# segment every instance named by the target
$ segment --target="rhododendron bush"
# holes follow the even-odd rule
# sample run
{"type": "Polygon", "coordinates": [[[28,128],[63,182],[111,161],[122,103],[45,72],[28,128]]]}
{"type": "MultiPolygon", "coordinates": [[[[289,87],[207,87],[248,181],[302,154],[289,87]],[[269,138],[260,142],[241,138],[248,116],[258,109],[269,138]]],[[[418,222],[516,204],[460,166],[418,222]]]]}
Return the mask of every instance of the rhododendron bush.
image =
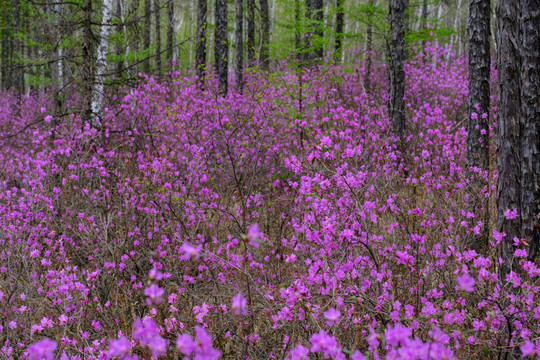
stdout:
{"type": "MultiPolygon", "coordinates": [[[[11,359],[237,359],[439,359],[540,355],[539,267],[527,260],[523,241],[514,244],[520,267],[502,277],[498,249],[503,237],[488,223],[490,251],[482,256],[462,244],[484,231],[483,209],[470,207],[466,150],[467,78],[465,60],[431,47],[407,63],[407,131],[403,153],[398,152],[387,114],[387,71],[383,64],[373,69],[371,89],[363,89],[363,64],[297,71],[284,67],[270,76],[249,74],[243,95],[215,96],[213,83],[199,91],[193,78],[174,75],[160,82],[147,77],[138,87],[109,97],[101,127],[93,128],[76,113],[59,118],[48,101],[31,97],[19,99],[3,93],[0,102],[0,232],[0,358],[11,359]]],[[[482,175],[489,185],[479,190],[494,215],[496,170],[482,175]]]]}

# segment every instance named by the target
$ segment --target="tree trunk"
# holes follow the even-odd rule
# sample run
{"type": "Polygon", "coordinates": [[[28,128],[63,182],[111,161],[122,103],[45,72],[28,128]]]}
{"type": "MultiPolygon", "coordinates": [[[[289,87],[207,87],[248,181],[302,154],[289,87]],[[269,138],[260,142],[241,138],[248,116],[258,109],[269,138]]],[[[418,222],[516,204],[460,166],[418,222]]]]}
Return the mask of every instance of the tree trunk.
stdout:
{"type": "MultiPolygon", "coordinates": [[[[139,21],[138,10],[139,4],[139,0],[134,0],[131,5],[130,12],[133,16],[130,22],[133,27],[135,27],[135,33],[133,36],[133,52],[135,56],[135,61],[134,61],[132,73],[138,74],[139,68],[138,60],[137,56],[139,51],[139,34],[137,28],[139,21]]],[[[126,48],[126,59],[129,54],[129,48],[126,48]]],[[[129,75],[129,70],[128,73],[129,75]]]]}
{"type": "Polygon", "coordinates": [[[374,4],[374,0],[369,0],[368,5],[369,7],[367,21],[368,21],[367,25],[366,44],[366,70],[364,76],[364,85],[366,92],[370,92],[371,84],[371,76],[372,76],[371,72],[373,57],[373,22],[374,4]]]}
{"type": "Polygon", "coordinates": [[[401,139],[400,143],[403,143],[403,135],[405,127],[404,91],[405,85],[404,60],[405,60],[404,46],[405,30],[405,0],[390,0],[389,4],[390,36],[390,88],[389,111],[389,116],[393,123],[393,130],[395,135],[401,139]]]}
{"type": "Polygon", "coordinates": [[[307,60],[322,59],[324,55],[323,40],[323,22],[324,18],[323,5],[323,0],[306,0],[307,13],[306,16],[310,23],[308,27],[309,33],[306,39],[306,47],[312,50],[307,56],[307,60]]]}
{"type": "MultiPolygon", "coordinates": [[[[172,66],[174,49],[175,40],[174,21],[174,0],[168,0],[168,5],[167,28],[167,52],[166,57],[168,66],[172,66]]],[[[191,21],[190,26],[189,32],[190,44],[191,42],[192,32],[191,21]]],[[[189,52],[189,56],[188,63],[191,59],[191,48],[189,52]]],[[[191,6],[194,4],[191,1],[191,6]]]]}
{"type": "Polygon", "coordinates": [[[216,69],[219,79],[218,91],[221,96],[225,96],[228,91],[228,61],[227,18],[227,0],[216,0],[215,24],[215,55],[216,69]]]}
{"type": "Polygon", "coordinates": [[[297,61],[301,60],[302,56],[301,51],[301,33],[302,35],[301,27],[300,18],[301,20],[300,9],[300,0],[295,0],[295,45],[296,59],[297,61]]]}
{"type": "Polygon", "coordinates": [[[108,51],[111,14],[112,0],[104,0],[102,7],[102,18],[100,28],[100,33],[95,70],[95,80],[92,95],[92,102],[91,106],[92,112],[92,126],[96,126],[100,124],[100,120],[102,117],[102,106],[104,86],[104,76],[107,65],[107,55],[108,51]]]}
{"type": "Polygon", "coordinates": [[[83,94],[82,99],[83,116],[86,121],[90,122],[93,120],[92,111],[92,102],[93,76],[92,52],[92,40],[93,36],[91,27],[92,23],[92,0],[85,0],[84,8],[83,33],[82,62],[82,85],[83,89],[82,94],[83,94]]]}
{"type": "Polygon", "coordinates": [[[144,23],[144,34],[143,43],[145,54],[145,58],[143,64],[143,70],[146,74],[150,74],[150,65],[149,52],[151,44],[151,0],[145,0],[144,3],[145,10],[144,23]]]}
{"type": "Polygon", "coordinates": [[[204,81],[206,70],[206,61],[207,27],[207,0],[198,0],[197,30],[196,60],[196,68],[199,82],[201,85],[204,81]]]}
{"type": "Polygon", "coordinates": [[[522,56],[521,71],[521,87],[522,91],[521,118],[522,140],[521,138],[522,156],[521,178],[522,184],[521,209],[522,223],[522,236],[529,243],[528,252],[529,259],[534,261],[540,249],[540,125],[540,2],[536,0],[521,0],[521,27],[522,43],[520,47],[522,56]]]}
{"type": "Polygon", "coordinates": [[[247,17],[247,56],[248,66],[253,66],[255,61],[255,0],[247,0],[247,8],[248,12],[247,17]]]}
{"type": "Polygon", "coordinates": [[[236,0],[236,27],[235,31],[236,43],[236,57],[235,61],[236,67],[236,90],[238,93],[242,93],[243,85],[243,19],[243,0],[236,0]]]}
{"type": "Polygon", "coordinates": [[[519,14],[520,0],[498,0],[496,5],[497,21],[497,59],[499,94],[497,118],[498,122],[497,157],[498,166],[497,205],[498,212],[497,225],[499,233],[507,233],[502,243],[502,249],[501,256],[504,261],[501,271],[503,275],[516,268],[514,262],[514,251],[513,238],[521,238],[521,216],[514,219],[506,219],[504,214],[505,210],[521,209],[521,191],[520,116],[521,111],[520,78],[521,61],[520,57],[519,14]]]}
{"type": "Polygon", "coordinates": [[[13,87],[18,95],[21,96],[24,92],[24,73],[21,61],[22,60],[21,43],[19,38],[20,24],[20,0],[13,0],[13,9],[12,16],[13,26],[13,46],[12,59],[13,87]]]}
{"type": "Polygon", "coordinates": [[[260,9],[261,13],[261,26],[262,30],[261,45],[261,50],[259,59],[260,65],[263,70],[268,70],[269,66],[269,48],[270,26],[269,9],[268,4],[268,0],[259,0],[260,9]]]}
{"type": "MultiPolygon", "coordinates": [[[[469,90],[467,138],[467,156],[468,166],[486,171],[489,169],[489,129],[490,81],[490,0],[469,0],[469,22],[468,26],[469,48],[469,90]]],[[[469,242],[469,247],[483,254],[487,248],[489,214],[487,201],[481,193],[482,188],[487,185],[478,172],[471,170],[470,175],[469,191],[470,195],[469,203],[470,211],[478,213],[478,209],[482,208],[484,227],[483,235],[469,242]]]]}
{"type": "Polygon", "coordinates": [[[159,79],[161,72],[161,6],[159,0],[154,0],[155,29],[156,45],[156,56],[155,60],[156,68],[156,72],[159,79]]]}
{"type": "MultiPolygon", "coordinates": [[[[344,30],[344,0],[336,0],[336,9],[335,38],[335,52],[334,56],[337,63],[341,62],[342,58],[344,30]]],[[[369,18],[368,20],[368,27],[369,25],[369,18]]]]}

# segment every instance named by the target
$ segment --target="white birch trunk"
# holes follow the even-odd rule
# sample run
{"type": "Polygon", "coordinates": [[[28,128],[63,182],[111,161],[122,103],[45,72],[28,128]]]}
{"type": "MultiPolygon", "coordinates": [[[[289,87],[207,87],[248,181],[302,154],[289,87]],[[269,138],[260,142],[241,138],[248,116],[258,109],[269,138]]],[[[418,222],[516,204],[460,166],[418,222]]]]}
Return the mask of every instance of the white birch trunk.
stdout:
{"type": "Polygon", "coordinates": [[[104,75],[107,64],[107,57],[109,41],[110,24],[111,16],[112,0],[104,0],[102,10],[102,19],[100,27],[100,31],[99,44],[97,50],[97,57],[95,71],[95,81],[92,93],[91,105],[92,115],[92,125],[95,126],[99,124],[102,113],[102,108],[104,85],[104,75]]]}

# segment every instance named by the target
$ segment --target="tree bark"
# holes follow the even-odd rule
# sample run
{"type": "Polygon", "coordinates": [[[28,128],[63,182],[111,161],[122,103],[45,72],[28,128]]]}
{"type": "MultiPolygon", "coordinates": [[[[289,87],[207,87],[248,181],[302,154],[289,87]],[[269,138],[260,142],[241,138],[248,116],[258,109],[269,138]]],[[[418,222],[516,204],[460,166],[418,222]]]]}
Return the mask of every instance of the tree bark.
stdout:
{"type": "Polygon", "coordinates": [[[161,5],[159,0],[154,0],[154,4],[155,26],[156,48],[155,58],[156,72],[158,79],[161,75],[162,68],[161,63],[161,5]]]}
{"type": "Polygon", "coordinates": [[[521,200],[522,236],[529,243],[528,250],[528,256],[530,260],[534,260],[538,254],[540,247],[540,123],[540,0],[521,0],[521,31],[522,39],[521,52],[522,56],[521,71],[521,87],[522,91],[521,112],[521,125],[522,133],[521,146],[522,164],[521,169],[522,191],[521,200]]]}
{"type": "Polygon", "coordinates": [[[489,42],[490,32],[490,0],[469,0],[469,22],[468,26],[469,44],[469,109],[467,146],[468,150],[468,166],[475,167],[487,170],[489,165],[488,142],[489,138],[488,117],[481,116],[484,114],[489,114],[489,99],[490,91],[489,87],[490,67],[490,46],[489,42]]]}
{"type": "Polygon", "coordinates": [[[107,55],[108,51],[111,14],[112,0],[104,0],[102,7],[102,18],[100,28],[100,33],[99,42],[97,50],[97,54],[95,70],[95,77],[94,86],[92,92],[92,102],[91,106],[92,112],[92,126],[98,126],[102,117],[102,108],[104,85],[104,75],[107,65],[107,55]]]}
{"type": "MultiPolygon", "coordinates": [[[[336,0],[336,9],[335,38],[335,51],[334,56],[337,63],[341,62],[342,58],[343,45],[344,29],[344,0],[336,0]]],[[[369,27],[369,21],[368,24],[369,27]]]]}
{"type": "Polygon", "coordinates": [[[255,62],[255,0],[247,0],[247,8],[248,12],[247,17],[247,56],[248,66],[252,66],[255,62]]]}
{"type": "MultiPolygon", "coordinates": [[[[139,4],[139,0],[134,0],[131,5],[130,10],[130,14],[133,14],[133,17],[130,22],[133,27],[135,28],[135,32],[133,36],[133,41],[132,43],[133,47],[133,51],[135,58],[132,72],[136,74],[138,73],[139,65],[137,55],[139,51],[139,34],[137,28],[139,21],[138,10],[139,4]]],[[[126,58],[129,54],[129,50],[130,49],[126,48],[126,58]]],[[[128,73],[129,75],[129,70],[128,73]]]]}
{"type": "Polygon", "coordinates": [[[324,17],[323,4],[323,0],[306,0],[307,13],[306,16],[310,23],[308,27],[309,31],[306,41],[307,48],[312,49],[306,57],[308,61],[316,59],[322,59],[324,55],[323,38],[323,23],[324,17]]]}
{"type": "Polygon", "coordinates": [[[368,5],[369,7],[367,20],[366,43],[366,70],[364,76],[364,86],[367,92],[369,92],[371,87],[371,72],[373,57],[373,15],[374,11],[373,9],[375,5],[373,0],[369,0],[368,5]]]}
{"type": "Polygon", "coordinates": [[[143,62],[143,70],[146,74],[150,74],[150,65],[149,52],[151,44],[151,0],[144,0],[144,9],[145,13],[144,18],[144,33],[143,44],[145,52],[145,58],[143,62]]]}
{"type": "Polygon", "coordinates": [[[235,69],[236,75],[236,90],[238,93],[242,93],[243,87],[243,49],[244,51],[243,42],[243,23],[244,19],[243,12],[243,0],[236,0],[236,27],[235,31],[236,43],[235,63],[236,67],[235,69]]]}
{"type": "MultiPolygon", "coordinates": [[[[168,66],[172,66],[175,42],[174,19],[174,0],[168,0],[167,33],[167,52],[166,57],[168,66]]],[[[190,43],[191,43],[192,32],[191,21],[190,23],[189,33],[190,43]]],[[[189,52],[189,57],[188,61],[192,60],[191,59],[191,48],[189,52]]],[[[194,4],[191,1],[191,6],[194,4]]]]}
{"type": "Polygon", "coordinates": [[[83,11],[84,11],[83,26],[83,36],[82,59],[82,85],[83,89],[82,94],[83,94],[82,99],[83,116],[86,121],[91,122],[92,120],[92,102],[93,76],[92,52],[92,40],[93,36],[91,27],[92,23],[92,0],[85,0],[83,11]]]}
{"type": "Polygon", "coordinates": [[[501,274],[505,274],[515,268],[513,238],[521,238],[521,217],[519,216],[515,219],[506,219],[504,214],[505,210],[521,209],[520,117],[521,111],[520,77],[521,62],[520,53],[519,16],[520,0],[498,0],[496,5],[497,21],[497,61],[499,94],[497,118],[498,122],[497,157],[498,166],[497,203],[498,214],[497,221],[497,228],[500,233],[506,233],[502,246],[501,256],[504,262],[501,268],[501,274]]]}
{"type": "Polygon", "coordinates": [[[270,26],[269,9],[268,4],[268,0],[259,0],[260,9],[261,13],[261,25],[262,31],[261,44],[261,48],[259,60],[261,68],[264,70],[268,70],[269,66],[269,48],[270,26]]]}
{"type": "Polygon", "coordinates": [[[485,171],[489,169],[489,129],[490,81],[490,0],[469,0],[469,21],[468,26],[469,48],[469,86],[467,140],[467,155],[468,165],[471,169],[470,176],[469,191],[470,195],[469,200],[470,211],[475,212],[480,208],[483,214],[484,230],[481,236],[470,239],[468,246],[480,253],[484,253],[487,249],[489,213],[487,201],[481,193],[482,188],[488,185],[474,168],[485,171]]]}
{"type": "Polygon", "coordinates": [[[227,18],[227,0],[216,0],[215,24],[215,54],[216,70],[219,78],[218,91],[221,96],[225,96],[228,91],[228,61],[227,18]]]}
{"type": "Polygon", "coordinates": [[[390,88],[389,111],[389,116],[393,122],[393,133],[401,139],[400,143],[403,143],[403,135],[405,127],[405,116],[404,99],[405,79],[404,66],[405,54],[404,50],[405,28],[405,16],[406,4],[405,0],[390,0],[389,5],[390,31],[390,88]]]}
{"type": "Polygon", "coordinates": [[[196,69],[198,77],[199,84],[202,84],[204,81],[206,70],[206,61],[207,27],[207,0],[198,0],[197,30],[196,58],[196,69]]]}
{"type": "Polygon", "coordinates": [[[22,57],[21,47],[21,43],[19,38],[20,24],[20,13],[21,9],[20,4],[20,0],[13,0],[12,4],[13,10],[12,14],[13,28],[13,46],[12,59],[13,87],[18,95],[21,96],[24,92],[24,73],[21,61],[22,57]]]}

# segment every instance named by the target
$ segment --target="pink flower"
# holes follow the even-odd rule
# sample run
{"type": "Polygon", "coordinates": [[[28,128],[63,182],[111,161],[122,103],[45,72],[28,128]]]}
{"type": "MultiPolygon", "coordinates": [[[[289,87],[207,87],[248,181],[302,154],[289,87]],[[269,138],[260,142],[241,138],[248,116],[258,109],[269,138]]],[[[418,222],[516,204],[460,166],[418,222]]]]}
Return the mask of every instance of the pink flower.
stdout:
{"type": "Polygon", "coordinates": [[[242,293],[238,293],[237,295],[233,297],[232,302],[232,306],[231,308],[234,313],[238,315],[246,315],[248,314],[247,309],[247,301],[243,295],[242,293]]]}
{"type": "Polygon", "coordinates": [[[340,318],[340,311],[337,310],[333,308],[332,308],[325,312],[324,311],[324,316],[327,320],[326,324],[328,325],[326,326],[331,326],[338,323],[340,318]]]}
{"type": "Polygon", "coordinates": [[[29,360],[54,360],[54,352],[57,347],[57,343],[54,341],[46,338],[35,343],[28,348],[29,360]]]}
{"type": "Polygon", "coordinates": [[[162,300],[161,297],[162,297],[164,293],[164,289],[161,288],[155,284],[151,285],[145,289],[144,293],[147,297],[146,302],[150,307],[153,304],[160,304],[162,300]]]}
{"type": "Polygon", "coordinates": [[[458,287],[457,285],[456,290],[459,290],[467,292],[473,292],[474,290],[475,279],[471,277],[466,273],[461,276],[457,277],[458,287]]]}
{"type": "Polygon", "coordinates": [[[259,226],[256,222],[255,224],[250,225],[248,228],[247,239],[249,240],[249,244],[254,247],[258,248],[260,245],[261,239],[263,235],[264,234],[260,231],[259,226]]]}
{"type": "Polygon", "coordinates": [[[122,356],[128,354],[131,350],[131,344],[129,340],[125,337],[121,337],[120,339],[114,340],[111,339],[109,343],[109,350],[108,355],[111,357],[117,357],[122,356]]]}
{"type": "Polygon", "coordinates": [[[176,347],[178,351],[187,356],[191,355],[195,348],[195,343],[189,334],[183,334],[178,336],[178,338],[176,342],[176,347]]]}
{"type": "Polygon", "coordinates": [[[305,347],[300,344],[298,344],[290,353],[290,360],[309,360],[309,349],[305,347]]]}
{"type": "Polygon", "coordinates": [[[514,219],[518,217],[518,212],[516,207],[515,209],[511,210],[509,209],[504,212],[504,214],[507,220],[509,220],[514,219]]]}

